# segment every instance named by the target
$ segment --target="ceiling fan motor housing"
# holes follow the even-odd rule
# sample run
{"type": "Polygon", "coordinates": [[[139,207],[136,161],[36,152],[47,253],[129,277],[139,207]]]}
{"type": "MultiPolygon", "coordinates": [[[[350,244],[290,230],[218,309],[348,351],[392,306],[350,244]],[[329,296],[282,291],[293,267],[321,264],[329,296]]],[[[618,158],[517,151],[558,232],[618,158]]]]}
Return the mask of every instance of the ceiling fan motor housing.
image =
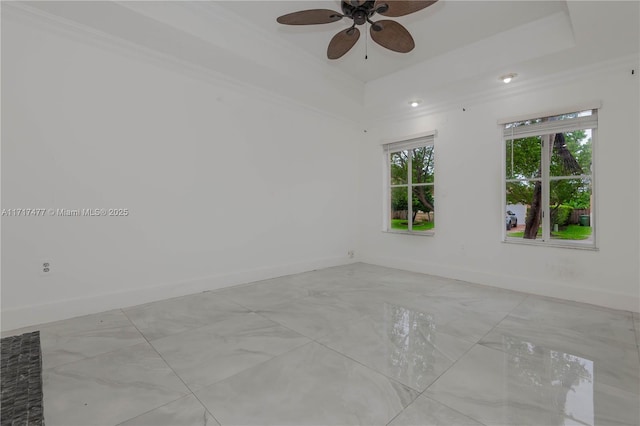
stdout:
{"type": "Polygon", "coordinates": [[[360,30],[356,27],[369,23],[371,39],[382,47],[398,53],[408,53],[415,47],[415,43],[409,31],[402,25],[394,20],[384,19],[375,22],[370,19],[377,13],[386,17],[399,17],[419,11],[437,2],[439,0],[341,0],[342,13],[327,9],[313,9],[290,13],[277,18],[278,23],[289,25],[311,25],[332,23],[347,17],[353,21],[352,25],[334,35],[327,48],[327,58],[332,59],[337,59],[341,57],[351,49],[360,37],[360,30]]]}
{"type": "Polygon", "coordinates": [[[388,8],[387,4],[379,5],[377,10],[375,7],[375,0],[369,0],[362,2],[356,0],[354,1],[344,0],[342,3],[342,10],[345,16],[351,17],[356,25],[362,25],[366,23],[368,19],[376,13],[385,12],[388,8]]]}

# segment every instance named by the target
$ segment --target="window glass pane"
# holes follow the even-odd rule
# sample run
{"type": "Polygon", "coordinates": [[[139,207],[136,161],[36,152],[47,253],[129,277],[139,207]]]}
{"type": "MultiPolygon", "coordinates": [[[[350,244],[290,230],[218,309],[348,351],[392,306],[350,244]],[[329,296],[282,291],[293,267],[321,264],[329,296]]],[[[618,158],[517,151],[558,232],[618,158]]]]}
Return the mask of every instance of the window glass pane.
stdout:
{"type": "Polygon", "coordinates": [[[588,110],[543,117],[506,124],[503,131],[505,142],[505,188],[504,225],[508,239],[512,241],[516,239],[531,240],[545,238],[545,244],[549,239],[556,245],[577,245],[594,246],[595,238],[593,215],[593,146],[597,125],[597,110],[588,110]]]}
{"type": "Polygon", "coordinates": [[[573,119],[579,117],[587,116],[591,116],[593,114],[592,110],[584,110],[586,111],[568,113],[559,115],[558,116],[548,117],[547,120],[551,121],[562,120],[573,119]]]}
{"type": "Polygon", "coordinates": [[[406,151],[392,152],[390,155],[390,184],[392,185],[407,184],[408,169],[407,171],[408,163],[408,151],[404,150],[406,151]]]}
{"type": "Polygon", "coordinates": [[[586,129],[571,132],[559,133],[552,135],[552,147],[550,161],[550,176],[565,176],[588,175],[591,173],[592,137],[591,129],[586,129]]]}
{"type": "Polygon", "coordinates": [[[518,182],[507,182],[506,187],[506,200],[504,224],[507,231],[507,237],[514,238],[537,239],[541,238],[542,234],[541,229],[542,223],[541,194],[541,189],[542,183],[539,181],[520,181],[518,182]],[[512,206],[517,206],[517,209],[512,206]],[[514,224],[519,226],[514,227],[514,224]]]}
{"type": "Polygon", "coordinates": [[[512,128],[517,128],[517,127],[533,125],[541,123],[545,121],[553,121],[573,119],[580,117],[589,116],[593,115],[593,110],[586,110],[584,111],[567,113],[556,116],[547,117],[530,119],[506,124],[505,128],[507,131],[512,128]]]}
{"type": "Polygon", "coordinates": [[[551,229],[551,239],[560,240],[566,240],[566,242],[593,244],[592,227],[592,213],[591,209],[592,201],[592,196],[591,183],[590,179],[562,179],[550,181],[550,200],[549,213],[551,229]]]}
{"type": "Polygon", "coordinates": [[[509,129],[524,126],[540,123],[543,120],[540,118],[535,118],[537,119],[532,119],[515,122],[509,123],[505,125],[505,129],[509,129]]]}
{"type": "Polygon", "coordinates": [[[397,187],[395,188],[391,188],[390,197],[391,197],[390,204],[391,208],[390,215],[390,228],[397,230],[408,230],[408,224],[407,220],[408,210],[408,201],[407,194],[408,190],[407,187],[397,187]]]}
{"type": "Polygon", "coordinates": [[[541,163],[541,136],[531,137],[507,140],[506,143],[506,179],[523,179],[541,177],[540,167],[541,163]]]}
{"type": "Polygon", "coordinates": [[[413,231],[417,232],[428,231],[434,228],[434,187],[430,185],[428,186],[416,186],[412,187],[413,228],[413,231]]]}
{"type": "Polygon", "coordinates": [[[431,145],[423,147],[412,149],[412,183],[434,183],[434,147],[431,145]]]}

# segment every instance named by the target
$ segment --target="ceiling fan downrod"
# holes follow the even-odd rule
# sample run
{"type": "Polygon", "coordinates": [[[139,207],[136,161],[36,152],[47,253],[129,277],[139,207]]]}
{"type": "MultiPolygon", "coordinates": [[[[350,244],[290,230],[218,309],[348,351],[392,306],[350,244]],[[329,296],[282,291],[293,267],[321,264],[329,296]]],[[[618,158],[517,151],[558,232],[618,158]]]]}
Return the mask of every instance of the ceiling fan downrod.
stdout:
{"type": "Polygon", "coordinates": [[[384,48],[400,53],[409,53],[415,46],[414,40],[406,28],[396,21],[385,19],[374,22],[370,18],[376,14],[388,17],[400,17],[416,12],[434,4],[438,0],[343,0],[341,4],[342,13],[327,9],[313,9],[290,13],[277,18],[278,23],[288,25],[307,25],[326,24],[339,21],[344,18],[352,19],[353,23],[350,27],[337,33],[330,42],[327,51],[327,58],[332,59],[338,59],[348,52],[359,39],[360,32],[356,26],[364,25],[369,22],[371,39],[384,48]]]}

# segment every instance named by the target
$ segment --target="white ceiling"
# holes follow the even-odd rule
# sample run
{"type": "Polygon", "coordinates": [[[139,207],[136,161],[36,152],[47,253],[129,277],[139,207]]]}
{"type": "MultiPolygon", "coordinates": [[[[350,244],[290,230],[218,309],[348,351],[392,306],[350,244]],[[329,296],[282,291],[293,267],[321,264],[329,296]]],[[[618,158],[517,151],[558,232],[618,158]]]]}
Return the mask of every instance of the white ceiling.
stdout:
{"type": "Polygon", "coordinates": [[[322,25],[293,27],[276,24],[277,16],[296,11],[315,8],[341,9],[338,1],[271,1],[134,1],[81,1],[5,2],[3,6],[32,9],[70,27],[81,28],[85,36],[118,40],[143,48],[142,52],[157,52],[163,57],[176,59],[181,64],[216,75],[269,97],[275,96],[355,121],[406,114],[408,100],[418,98],[425,100],[418,112],[467,99],[518,90],[531,82],[549,80],[606,62],[631,56],[636,62],[640,46],[640,1],[587,0],[551,1],[525,0],[483,1],[442,0],[426,9],[404,17],[393,18],[408,28],[416,41],[416,48],[408,54],[399,54],[384,49],[362,36],[354,48],[338,61],[326,59],[326,47],[333,35],[349,25],[344,21],[322,25]],[[508,72],[517,72],[519,77],[507,86],[499,82],[498,76],[508,72]],[[365,46],[368,50],[368,59],[364,60],[365,46]]]}
{"type": "Polygon", "coordinates": [[[334,68],[364,82],[373,80],[505,31],[566,10],[566,3],[562,1],[441,1],[423,10],[403,17],[387,18],[377,15],[377,19],[393,19],[405,26],[411,33],[416,43],[415,49],[407,54],[396,53],[383,48],[364,35],[368,32],[362,27],[360,40],[344,57],[333,61],[326,58],[327,46],[334,34],[348,27],[352,21],[345,19],[329,24],[301,26],[280,25],[276,21],[277,16],[296,11],[310,9],[329,9],[341,12],[340,0],[326,1],[225,1],[215,2],[216,7],[220,6],[237,14],[238,18],[275,37],[283,43],[315,56],[334,68]]]}

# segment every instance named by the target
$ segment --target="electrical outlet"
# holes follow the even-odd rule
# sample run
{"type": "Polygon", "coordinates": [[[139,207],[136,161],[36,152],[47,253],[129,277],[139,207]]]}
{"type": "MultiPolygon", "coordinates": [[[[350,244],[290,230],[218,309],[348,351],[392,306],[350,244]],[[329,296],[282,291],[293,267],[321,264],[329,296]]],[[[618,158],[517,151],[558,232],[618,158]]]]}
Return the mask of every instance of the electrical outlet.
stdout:
{"type": "Polygon", "coordinates": [[[52,262],[49,260],[42,260],[40,264],[40,275],[44,276],[48,276],[52,274],[52,262]]]}
{"type": "Polygon", "coordinates": [[[354,258],[355,254],[355,251],[354,250],[350,250],[349,252],[348,250],[348,257],[350,258],[354,258]]]}

